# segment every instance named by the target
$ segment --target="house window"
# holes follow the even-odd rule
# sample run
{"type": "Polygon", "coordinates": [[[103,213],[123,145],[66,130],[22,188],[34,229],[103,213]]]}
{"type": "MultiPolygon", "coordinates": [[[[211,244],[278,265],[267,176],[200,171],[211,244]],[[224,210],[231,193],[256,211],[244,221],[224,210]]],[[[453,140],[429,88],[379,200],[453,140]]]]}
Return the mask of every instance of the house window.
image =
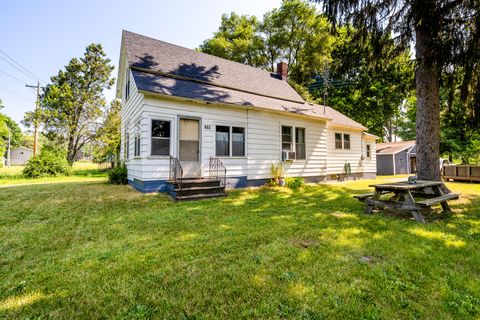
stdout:
{"type": "Polygon", "coordinates": [[[305,128],[295,128],[295,143],[296,159],[298,159],[302,160],[306,159],[305,135],[305,128]]]}
{"type": "Polygon", "coordinates": [[[232,156],[242,157],[245,156],[245,128],[237,127],[232,127],[232,156]]]}
{"type": "Polygon", "coordinates": [[[369,158],[371,157],[371,146],[372,145],[368,144],[366,146],[366,157],[369,158]]]}
{"type": "Polygon", "coordinates": [[[152,120],[151,133],[151,155],[166,156],[170,155],[170,145],[171,129],[171,125],[170,121],[158,120],[152,120]]]}
{"type": "Polygon", "coordinates": [[[128,70],[127,69],[126,77],[125,94],[125,99],[128,100],[130,93],[130,74],[128,70]]]}
{"type": "Polygon", "coordinates": [[[343,145],[344,149],[350,149],[350,134],[343,134],[343,145]]]}
{"type": "Polygon", "coordinates": [[[335,149],[342,149],[342,144],[343,146],[342,139],[342,134],[340,133],[335,133],[335,149]]]}
{"type": "Polygon", "coordinates": [[[127,131],[125,137],[125,159],[128,160],[129,160],[129,143],[130,145],[129,137],[128,128],[126,128],[127,131]]]}
{"type": "Polygon", "coordinates": [[[282,151],[293,151],[292,144],[293,139],[292,138],[293,132],[292,127],[288,126],[282,126],[282,151]]]}
{"type": "Polygon", "coordinates": [[[223,157],[241,157],[245,156],[245,128],[240,127],[220,126],[216,126],[216,156],[223,157]]]}
{"type": "Polygon", "coordinates": [[[216,156],[227,156],[227,158],[230,154],[230,127],[226,126],[216,126],[216,156]]]}
{"type": "Polygon", "coordinates": [[[399,159],[399,164],[404,164],[404,159],[402,158],[399,159]]]}
{"type": "Polygon", "coordinates": [[[138,133],[135,133],[134,142],[134,156],[136,157],[140,156],[140,132],[136,132],[138,133]]]}

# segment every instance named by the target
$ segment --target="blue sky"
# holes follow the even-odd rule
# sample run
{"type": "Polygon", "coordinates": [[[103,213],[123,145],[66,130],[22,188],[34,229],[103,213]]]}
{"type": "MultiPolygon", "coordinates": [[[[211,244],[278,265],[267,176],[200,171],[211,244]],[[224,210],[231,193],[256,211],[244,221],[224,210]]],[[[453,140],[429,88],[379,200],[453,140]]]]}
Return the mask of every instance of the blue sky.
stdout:
{"type": "MultiPolygon", "coordinates": [[[[43,81],[47,81],[73,57],[82,55],[86,46],[91,43],[101,43],[113,64],[117,67],[122,28],[128,30],[194,49],[218,28],[221,15],[234,11],[238,13],[261,16],[267,11],[280,5],[281,0],[188,0],[164,1],[128,0],[108,1],[88,0],[66,1],[2,0],[0,6],[0,49],[43,81]]],[[[35,79],[23,74],[0,58],[0,97],[5,107],[1,112],[10,116],[19,123],[25,112],[33,109],[35,97],[33,90],[25,87],[25,83],[36,84],[35,79]]],[[[105,93],[108,100],[114,99],[113,89],[105,93]]],[[[6,57],[0,53],[0,57],[6,57]]]]}

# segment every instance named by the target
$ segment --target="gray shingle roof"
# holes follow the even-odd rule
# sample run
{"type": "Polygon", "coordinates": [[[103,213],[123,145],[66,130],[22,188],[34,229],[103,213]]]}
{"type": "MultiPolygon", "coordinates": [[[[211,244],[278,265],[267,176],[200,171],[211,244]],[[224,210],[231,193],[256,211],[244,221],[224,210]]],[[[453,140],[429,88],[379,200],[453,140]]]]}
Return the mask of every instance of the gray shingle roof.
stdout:
{"type": "Polygon", "coordinates": [[[283,112],[289,112],[324,119],[329,119],[323,112],[323,109],[316,105],[312,105],[305,103],[298,103],[235,90],[216,86],[208,84],[179,79],[133,70],[132,72],[137,88],[141,91],[176,97],[180,97],[193,100],[198,100],[215,103],[238,105],[248,106],[283,112]]]}
{"type": "Polygon", "coordinates": [[[404,150],[412,147],[415,146],[416,141],[399,141],[401,142],[396,142],[378,143],[377,146],[377,154],[395,154],[404,150]]]}
{"type": "Polygon", "coordinates": [[[215,85],[252,93],[300,103],[304,102],[300,95],[285,81],[280,79],[276,73],[272,73],[256,68],[172,44],[137,34],[127,31],[123,31],[123,39],[126,49],[127,61],[130,67],[165,74],[175,75],[179,77],[210,83],[215,85]]]}
{"type": "Polygon", "coordinates": [[[127,62],[131,69],[135,83],[140,91],[170,96],[215,103],[249,106],[271,110],[298,114],[328,120],[330,124],[351,127],[365,130],[365,127],[331,108],[305,102],[301,97],[285,80],[281,80],[277,75],[263,70],[154,39],[127,31],[123,31],[123,45],[125,50],[127,62]]]}

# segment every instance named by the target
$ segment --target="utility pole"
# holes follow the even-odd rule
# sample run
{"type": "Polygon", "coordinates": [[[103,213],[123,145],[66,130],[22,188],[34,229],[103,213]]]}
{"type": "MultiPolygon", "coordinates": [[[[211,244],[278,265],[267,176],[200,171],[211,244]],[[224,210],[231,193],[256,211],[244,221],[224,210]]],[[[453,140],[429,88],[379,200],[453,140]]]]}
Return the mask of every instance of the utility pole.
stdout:
{"type": "Polygon", "coordinates": [[[31,88],[36,88],[36,102],[34,114],[34,146],[33,150],[34,156],[37,155],[38,145],[38,110],[40,102],[40,84],[38,80],[36,86],[28,85],[25,86],[31,88]]]}

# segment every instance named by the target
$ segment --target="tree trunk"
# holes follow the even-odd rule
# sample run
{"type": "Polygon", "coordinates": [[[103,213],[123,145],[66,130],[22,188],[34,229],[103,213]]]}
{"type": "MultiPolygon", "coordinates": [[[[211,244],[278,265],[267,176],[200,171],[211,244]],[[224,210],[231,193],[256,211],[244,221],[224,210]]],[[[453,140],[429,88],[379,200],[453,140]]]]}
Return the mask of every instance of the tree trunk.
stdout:
{"type": "Polygon", "coordinates": [[[441,181],[439,160],[440,156],[439,152],[440,136],[440,110],[439,87],[439,73],[434,56],[434,52],[432,35],[428,31],[421,28],[416,28],[416,46],[415,44],[417,64],[415,75],[417,100],[416,123],[417,164],[418,176],[418,180],[430,180],[441,181]]]}

